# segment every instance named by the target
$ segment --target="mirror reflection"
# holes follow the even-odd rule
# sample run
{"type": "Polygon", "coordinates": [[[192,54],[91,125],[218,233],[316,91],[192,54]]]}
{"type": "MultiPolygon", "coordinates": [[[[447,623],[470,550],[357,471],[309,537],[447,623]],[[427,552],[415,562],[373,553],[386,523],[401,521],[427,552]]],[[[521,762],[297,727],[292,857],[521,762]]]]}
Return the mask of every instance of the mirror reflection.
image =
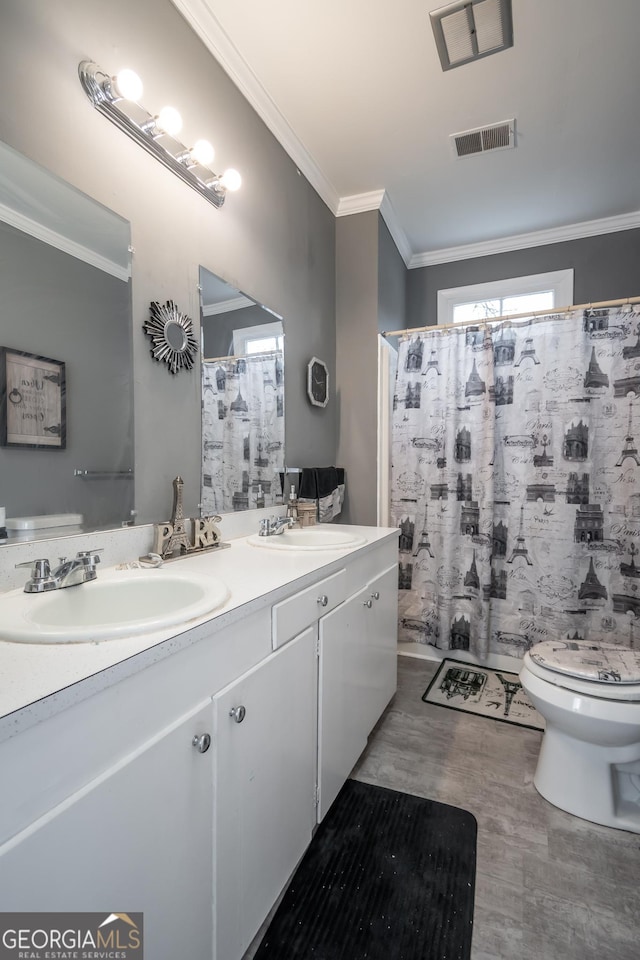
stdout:
{"type": "Polygon", "coordinates": [[[200,267],[202,350],[202,510],[204,514],[219,513],[267,507],[282,503],[281,474],[284,470],[284,331],[282,318],[260,305],[205,269],[200,267]]]}
{"type": "Polygon", "coordinates": [[[0,143],[0,287],[2,294],[0,341],[2,364],[0,386],[0,504],[6,510],[9,542],[115,527],[131,521],[134,502],[133,465],[133,424],[129,223],[4,144],[0,143]],[[39,433],[26,426],[44,422],[36,443],[28,440],[39,433]],[[45,421],[53,416],[55,406],[54,425],[47,427],[45,421]],[[7,404],[12,432],[7,433],[7,404]],[[25,374],[27,361],[33,373],[25,374]]]}

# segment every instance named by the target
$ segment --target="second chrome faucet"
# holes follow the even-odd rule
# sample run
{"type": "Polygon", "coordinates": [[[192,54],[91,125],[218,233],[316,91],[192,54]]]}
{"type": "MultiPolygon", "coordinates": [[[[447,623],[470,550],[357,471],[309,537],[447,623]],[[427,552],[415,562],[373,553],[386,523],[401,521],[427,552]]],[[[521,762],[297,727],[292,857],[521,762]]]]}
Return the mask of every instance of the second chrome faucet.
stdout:
{"type": "Polygon", "coordinates": [[[280,534],[286,529],[292,527],[295,521],[292,517],[274,517],[268,518],[260,519],[259,536],[266,537],[280,534]]]}

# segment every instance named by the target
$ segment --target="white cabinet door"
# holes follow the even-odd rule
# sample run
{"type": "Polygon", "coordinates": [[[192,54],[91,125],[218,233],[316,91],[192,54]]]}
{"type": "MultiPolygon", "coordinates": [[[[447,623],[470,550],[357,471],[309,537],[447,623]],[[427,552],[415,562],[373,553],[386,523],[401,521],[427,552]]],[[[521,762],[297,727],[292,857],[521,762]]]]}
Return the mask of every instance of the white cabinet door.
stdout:
{"type": "Polygon", "coordinates": [[[319,681],[318,776],[319,794],[318,821],[322,820],[366,745],[368,736],[394,693],[397,685],[397,567],[395,565],[368,583],[366,587],[319,621],[320,656],[319,681]]]}
{"type": "Polygon", "coordinates": [[[366,693],[363,705],[363,721],[367,729],[367,736],[374,727],[397,688],[397,612],[398,582],[397,565],[394,565],[369,583],[366,588],[367,600],[371,600],[371,607],[364,606],[363,659],[363,683],[366,693]]]}
{"type": "Polygon", "coordinates": [[[38,911],[143,912],[144,955],[157,960],[171,960],[184,955],[186,930],[190,955],[203,958],[212,956],[212,791],[213,749],[201,754],[192,743],[194,736],[212,732],[212,707],[209,699],[132,752],[0,848],[0,902],[4,911],[38,911]]]}
{"type": "Polygon", "coordinates": [[[364,604],[368,596],[366,590],[362,590],[319,621],[320,658],[319,667],[318,767],[319,804],[318,809],[318,823],[322,820],[361,753],[366,746],[367,736],[362,718],[364,709],[362,694],[364,687],[363,673],[362,638],[365,625],[364,604]]]}
{"type": "Polygon", "coordinates": [[[315,817],[317,684],[314,625],[214,697],[216,741],[215,814],[216,870],[215,882],[216,960],[239,960],[275,902],[311,840],[315,817]]]}

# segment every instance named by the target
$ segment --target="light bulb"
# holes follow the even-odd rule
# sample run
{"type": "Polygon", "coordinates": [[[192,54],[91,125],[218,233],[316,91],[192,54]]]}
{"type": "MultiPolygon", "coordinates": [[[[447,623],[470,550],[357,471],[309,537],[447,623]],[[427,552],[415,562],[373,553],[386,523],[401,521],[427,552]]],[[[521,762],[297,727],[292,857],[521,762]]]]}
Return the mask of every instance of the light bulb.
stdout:
{"type": "Polygon", "coordinates": [[[224,173],[220,180],[221,183],[225,189],[232,192],[237,190],[240,188],[242,181],[241,176],[238,171],[232,168],[228,168],[224,173]]]}
{"type": "Polygon", "coordinates": [[[204,140],[198,140],[190,151],[191,156],[195,162],[203,166],[207,166],[213,161],[214,155],[214,149],[208,141],[204,140]]]}
{"type": "Polygon", "coordinates": [[[180,113],[174,108],[170,106],[164,106],[157,117],[156,124],[159,129],[170,136],[176,136],[180,131],[182,127],[182,119],[180,113]]]}
{"type": "Polygon", "coordinates": [[[142,96],[143,90],[143,85],[141,79],[132,69],[124,68],[118,72],[115,78],[115,85],[117,92],[121,98],[134,102],[138,102],[142,96]]]}

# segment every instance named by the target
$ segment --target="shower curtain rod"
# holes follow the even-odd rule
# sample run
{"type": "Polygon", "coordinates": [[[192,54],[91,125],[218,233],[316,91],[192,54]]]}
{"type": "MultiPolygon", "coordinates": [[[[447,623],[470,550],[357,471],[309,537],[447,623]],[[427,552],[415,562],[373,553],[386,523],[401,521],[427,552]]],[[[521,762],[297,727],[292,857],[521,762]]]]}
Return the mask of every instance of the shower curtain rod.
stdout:
{"type": "Polygon", "coordinates": [[[579,310],[596,309],[640,303],[640,296],[626,298],[559,307],[552,310],[540,311],[533,311],[517,314],[500,315],[495,317],[487,317],[480,320],[473,320],[437,325],[430,325],[413,328],[408,328],[392,331],[383,331],[381,335],[385,338],[395,336],[406,336],[423,332],[436,331],[472,326],[480,326],[495,322],[523,319],[540,319],[557,315],[562,315],[579,310]]]}
{"type": "Polygon", "coordinates": [[[270,351],[259,352],[247,355],[235,355],[215,357],[211,358],[203,357],[202,360],[203,363],[208,363],[241,360],[262,359],[271,356],[282,355],[282,350],[272,350],[270,351]]]}

